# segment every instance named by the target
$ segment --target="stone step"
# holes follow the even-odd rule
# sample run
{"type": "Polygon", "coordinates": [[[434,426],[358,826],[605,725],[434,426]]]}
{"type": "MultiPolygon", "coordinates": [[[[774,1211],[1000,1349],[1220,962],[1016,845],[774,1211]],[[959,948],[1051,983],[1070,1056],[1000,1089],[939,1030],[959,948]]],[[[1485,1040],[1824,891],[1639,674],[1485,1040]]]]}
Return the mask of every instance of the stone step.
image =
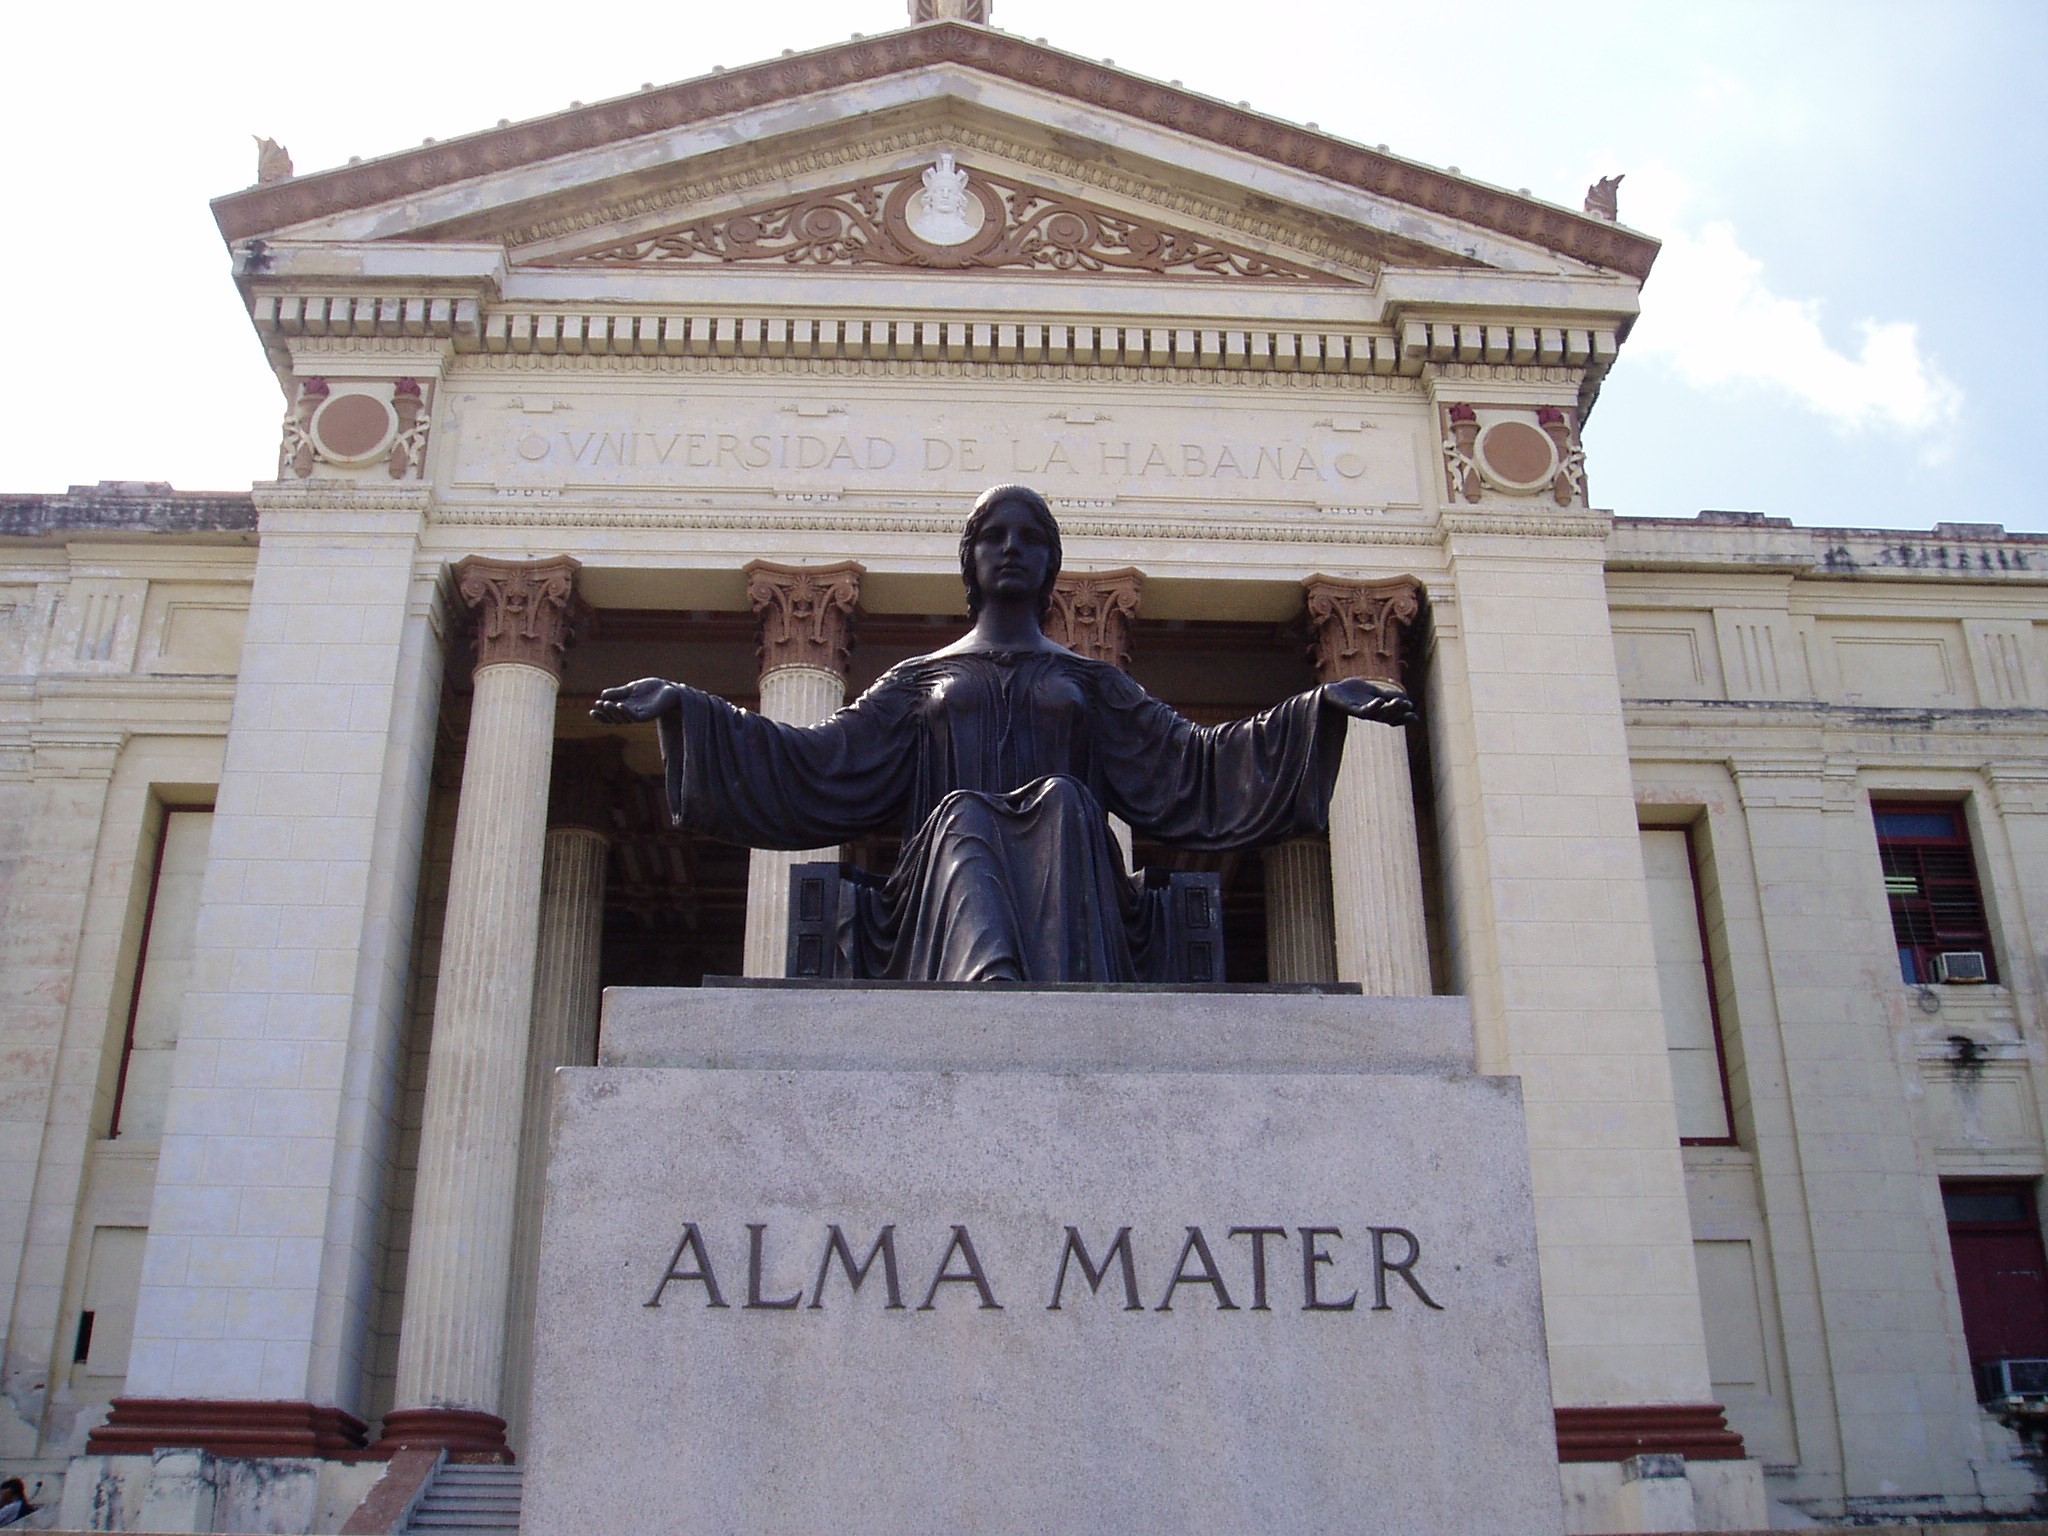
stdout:
{"type": "Polygon", "coordinates": [[[437,1472],[405,1527],[409,1532],[429,1532],[436,1536],[508,1536],[518,1530],[523,1490],[523,1469],[516,1466],[485,1464],[444,1464],[437,1472]]]}
{"type": "Polygon", "coordinates": [[[519,1514],[514,1511],[482,1513],[475,1512],[445,1513],[426,1511],[416,1512],[409,1527],[410,1531],[441,1531],[474,1529],[517,1530],[519,1514]]]}

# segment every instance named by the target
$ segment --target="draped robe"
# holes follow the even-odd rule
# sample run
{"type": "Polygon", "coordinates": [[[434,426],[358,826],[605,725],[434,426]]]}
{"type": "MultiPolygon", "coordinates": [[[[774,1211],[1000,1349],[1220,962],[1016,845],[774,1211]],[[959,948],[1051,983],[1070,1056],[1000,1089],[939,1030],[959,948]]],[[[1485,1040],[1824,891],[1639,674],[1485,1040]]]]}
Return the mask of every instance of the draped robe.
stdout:
{"type": "Polygon", "coordinates": [[[1162,843],[1201,851],[1248,848],[1324,829],[1348,717],[1312,689],[1247,720],[1198,727],[1114,667],[1057,648],[1049,651],[954,653],[913,658],[893,668],[858,698],[816,726],[786,726],[689,687],[659,719],[670,811],[678,825],[748,846],[796,850],[834,844],[864,833],[900,828],[903,851],[886,882],[859,891],[854,941],[860,974],[883,979],[1041,983],[1167,980],[1163,896],[1133,881],[1106,824],[1109,812],[1162,843]]]}

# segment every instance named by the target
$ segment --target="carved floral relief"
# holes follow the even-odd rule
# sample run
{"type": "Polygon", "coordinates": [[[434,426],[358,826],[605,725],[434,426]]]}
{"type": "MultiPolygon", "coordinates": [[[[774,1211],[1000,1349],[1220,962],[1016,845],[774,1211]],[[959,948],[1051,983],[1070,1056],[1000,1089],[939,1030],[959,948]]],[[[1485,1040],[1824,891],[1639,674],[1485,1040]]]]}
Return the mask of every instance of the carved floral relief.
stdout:
{"type": "Polygon", "coordinates": [[[1317,576],[1303,581],[1310,642],[1309,653],[1319,681],[1327,683],[1353,677],[1399,685],[1402,681],[1401,654],[1404,632],[1421,612],[1422,583],[1408,576],[1366,581],[1317,576]]]}
{"type": "Polygon", "coordinates": [[[853,561],[813,567],[790,567],[757,560],[746,567],[748,598],[760,622],[759,651],[762,675],[783,666],[808,666],[832,671],[844,677],[852,643],[852,630],[864,568],[853,561]]]}
{"type": "Polygon", "coordinates": [[[574,582],[581,563],[567,556],[540,561],[515,563],[471,555],[454,566],[455,591],[473,615],[477,670],[501,663],[524,664],[560,675],[562,657],[583,614],[574,582]]]}
{"type": "Polygon", "coordinates": [[[1571,412],[1559,407],[1488,406],[1459,401],[1442,407],[1441,418],[1447,497],[1477,504],[1488,491],[1514,496],[1549,495],[1559,507],[1586,503],[1584,457],[1571,412]]]}
{"type": "Polygon", "coordinates": [[[1045,631],[1049,638],[1084,656],[1127,670],[1131,652],[1131,627],[1137,615],[1143,584],[1143,573],[1133,568],[1097,573],[1063,573],[1055,582],[1045,631]]]}
{"type": "Polygon", "coordinates": [[[381,464],[392,480],[423,479],[431,420],[429,386],[409,377],[388,381],[348,381],[339,388],[320,376],[302,378],[283,421],[278,476],[308,479],[320,466],[353,471],[381,464]]]}
{"type": "Polygon", "coordinates": [[[920,170],[840,185],[802,197],[699,221],[560,259],[553,265],[619,267],[776,262],[788,265],[877,265],[945,270],[1017,268],[1044,272],[1131,273],[1292,283],[1334,281],[1304,267],[962,166],[948,152],[920,170]]]}

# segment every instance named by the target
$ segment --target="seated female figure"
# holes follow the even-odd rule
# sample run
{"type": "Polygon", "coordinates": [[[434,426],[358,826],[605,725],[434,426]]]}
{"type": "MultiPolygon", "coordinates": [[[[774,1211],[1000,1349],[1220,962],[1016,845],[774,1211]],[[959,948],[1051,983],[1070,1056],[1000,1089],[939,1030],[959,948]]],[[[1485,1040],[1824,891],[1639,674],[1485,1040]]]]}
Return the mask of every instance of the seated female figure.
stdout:
{"type": "Polygon", "coordinates": [[[592,715],[611,722],[656,720],[660,728],[670,808],[679,825],[754,847],[812,849],[876,830],[901,829],[903,850],[885,884],[860,891],[854,947],[864,974],[880,979],[1031,983],[1165,980],[1164,926],[1158,898],[1131,877],[1107,825],[1110,813],[1165,844],[1208,851],[1252,847],[1322,830],[1349,719],[1404,725],[1417,717],[1406,693],[1357,679],[1319,686],[1246,720],[1199,728],[1115,668],[1074,653],[1045,637],[1042,627],[1062,558],[1058,526],[1042,498],[1023,486],[997,486],[979,498],[959,545],[972,628],[949,647],[899,664],[829,720],[803,728],[772,722],[686,685],[650,678],[602,692],[592,715]]]}

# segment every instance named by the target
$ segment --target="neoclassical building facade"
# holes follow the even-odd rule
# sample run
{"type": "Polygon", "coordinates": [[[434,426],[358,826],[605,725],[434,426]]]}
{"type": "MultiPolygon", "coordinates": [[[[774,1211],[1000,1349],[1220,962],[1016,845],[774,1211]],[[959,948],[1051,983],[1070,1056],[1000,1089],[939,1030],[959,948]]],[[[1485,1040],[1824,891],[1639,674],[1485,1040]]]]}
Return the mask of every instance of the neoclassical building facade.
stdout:
{"type": "Polygon", "coordinates": [[[886,869],[894,844],[752,855],[669,825],[652,731],[591,722],[597,689],[649,673],[688,680],[779,720],[809,722],[963,624],[955,542],[968,505],[992,482],[1030,482],[1058,512],[1067,554],[1053,630],[1202,722],[1234,718],[1343,675],[1404,681],[1424,710],[1411,733],[1354,729],[1326,837],[1204,858],[1128,839],[1133,866],[1219,876],[1225,978],[1468,997],[1481,1069],[1522,1080],[1567,1519],[1574,1531],[1640,1529],[1651,1481],[1669,1530],[1767,1523],[1769,1500],[1822,1517],[2026,1511],[2037,1495],[2018,1360],[2048,1355],[2038,1197],[2044,1162],[2043,956],[2048,943],[2048,538],[1952,521],[1915,534],[1807,528],[1759,514],[1640,520],[1599,508],[1579,435],[1631,325],[1657,246],[1613,221],[1496,189],[952,16],[313,175],[280,164],[214,207],[284,417],[275,477],[233,494],[124,483],[0,499],[0,1160],[0,1290],[6,1322],[0,1468],[63,1483],[66,1521],[101,1529],[379,1529],[371,1496],[400,1445],[491,1458],[523,1443],[549,1071],[593,1059],[600,988],[784,973],[792,864],[834,858],[886,869]]]}

